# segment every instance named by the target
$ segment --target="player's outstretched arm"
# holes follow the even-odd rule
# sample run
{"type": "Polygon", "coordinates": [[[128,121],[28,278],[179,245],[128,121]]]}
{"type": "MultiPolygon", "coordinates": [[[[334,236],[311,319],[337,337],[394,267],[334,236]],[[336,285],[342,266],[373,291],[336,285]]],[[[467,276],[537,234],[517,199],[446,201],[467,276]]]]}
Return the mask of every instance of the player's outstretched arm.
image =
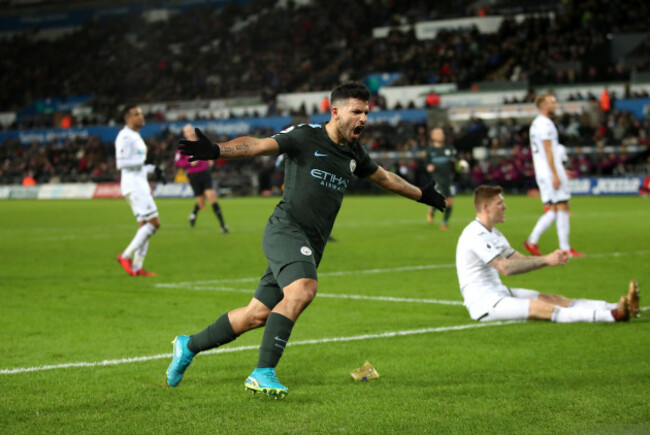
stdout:
{"type": "Polygon", "coordinates": [[[194,141],[186,139],[180,139],[178,148],[182,155],[191,156],[187,161],[192,162],[197,160],[230,159],[249,158],[261,155],[277,155],[279,152],[279,144],[274,138],[257,138],[246,136],[237,138],[230,141],[219,144],[211,142],[198,127],[195,130],[198,140],[194,141]]]}
{"type": "Polygon", "coordinates": [[[445,206],[445,197],[435,190],[433,182],[421,188],[419,188],[411,184],[398,175],[386,170],[379,166],[378,170],[367,178],[384,189],[395,193],[410,199],[435,207],[443,212],[445,206]]]}
{"type": "Polygon", "coordinates": [[[525,256],[516,251],[507,258],[501,253],[488,264],[494,268],[500,273],[504,275],[514,275],[528,272],[548,266],[556,266],[566,264],[568,260],[568,255],[567,251],[557,250],[543,257],[529,256],[525,256]]]}

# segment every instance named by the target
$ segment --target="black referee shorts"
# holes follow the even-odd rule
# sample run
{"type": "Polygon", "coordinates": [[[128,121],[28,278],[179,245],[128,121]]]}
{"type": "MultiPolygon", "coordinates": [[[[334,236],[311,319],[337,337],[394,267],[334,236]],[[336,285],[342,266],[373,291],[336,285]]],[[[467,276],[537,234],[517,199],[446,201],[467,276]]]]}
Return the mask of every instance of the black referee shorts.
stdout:
{"type": "Polygon", "coordinates": [[[200,196],[204,194],[205,190],[209,189],[213,189],[212,179],[211,174],[209,169],[207,170],[191,174],[187,174],[195,197],[200,196]]]}

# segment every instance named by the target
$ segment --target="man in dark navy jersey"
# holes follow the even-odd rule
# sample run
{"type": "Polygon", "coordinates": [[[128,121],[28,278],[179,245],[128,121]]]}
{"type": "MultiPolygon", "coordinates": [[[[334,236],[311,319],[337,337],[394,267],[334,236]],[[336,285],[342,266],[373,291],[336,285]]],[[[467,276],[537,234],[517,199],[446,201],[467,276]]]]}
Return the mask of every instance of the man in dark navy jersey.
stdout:
{"type": "Polygon", "coordinates": [[[368,120],[370,91],[360,82],[349,82],[331,91],[330,122],[319,124],[304,124],[290,127],[269,138],[240,137],[222,144],[214,144],[197,128],[198,141],[181,140],[179,147],[182,154],[191,156],[190,160],[250,158],[255,156],[285,154],[285,187],[283,198],[275,208],[265,227],[263,238],[263,250],[268,262],[268,266],[260,281],[253,298],[247,306],[227,312],[204,330],[191,336],[178,335],[174,340],[174,356],[167,371],[167,381],[170,386],[178,386],[195,353],[220,346],[233,340],[246,331],[265,326],[257,367],[245,381],[245,387],[255,392],[259,391],[274,397],[284,397],[289,390],[277,380],[275,370],[290,336],[294,324],[301,313],[315,297],[317,290],[317,269],[344,195],[353,175],[370,180],[386,190],[442,210],[445,206],[445,198],[435,190],[433,183],[420,189],[393,173],[385,170],[372,161],[359,143],[360,135],[368,120]]]}

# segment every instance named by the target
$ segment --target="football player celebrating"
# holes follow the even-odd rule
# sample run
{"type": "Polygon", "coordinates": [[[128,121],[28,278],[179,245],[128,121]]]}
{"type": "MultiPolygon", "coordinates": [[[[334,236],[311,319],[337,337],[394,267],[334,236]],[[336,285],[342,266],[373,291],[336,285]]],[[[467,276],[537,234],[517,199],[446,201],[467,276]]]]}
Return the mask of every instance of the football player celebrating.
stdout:
{"type": "Polygon", "coordinates": [[[397,175],[385,170],[372,161],[359,143],[359,138],[368,120],[370,93],[366,86],[358,82],[342,84],[331,92],[330,121],[320,124],[306,124],[290,127],[269,138],[240,137],[222,144],[214,144],[197,128],[198,141],[181,140],[179,148],[182,154],[191,156],[190,161],[196,160],[248,158],[261,155],[285,154],[285,187],[282,199],[275,208],[265,227],[262,243],[268,265],[249,304],[225,313],[204,330],[191,336],[180,335],[174,339],[174,355],[167,371],[167,381],[170,386],[177,386],[196,353],[226,344],[247,331],[265,326],[257,366],[245,381],[245,388],[277,397],[284,397],[289,389],[278,381],[275,369],[290,338],[292,329],[299,316],[317,294],[317,269],[345,193],[353,175],[368,179],[384,189],[408,198],[444,210],[445,198],[430,184],[421,189],[412,185],[397,175]]]}

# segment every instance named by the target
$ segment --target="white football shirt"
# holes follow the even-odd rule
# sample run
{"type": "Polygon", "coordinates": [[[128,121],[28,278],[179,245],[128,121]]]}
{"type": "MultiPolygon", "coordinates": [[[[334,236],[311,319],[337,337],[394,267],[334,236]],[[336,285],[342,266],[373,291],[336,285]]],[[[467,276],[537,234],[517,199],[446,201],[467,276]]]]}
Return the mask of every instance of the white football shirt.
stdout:
{"type": "Polygon", "coordinates": [[[488,264],[501,253],[507,258],[515,252],[505,237],[498,229],[494,228],[490,231],[477,219],[476,219],[465,227],[458,241],[456,253],[456,267],[461,293],[464,299],[464,303],[473,319],[477,319],[486,313],[488,309],[504,296],[511,296],[501,281],[497,270],[488,264]]]}
{"type": "Polygon", "coordinates": [[[136,190],[150,192],[150,187],[147,180],[147,171],[145,167],[145,162],[147,154],[147,146],[139,133],[131,129],[127,125],[123,127],[118,134],[115,141],[116,159],[116,167],[121,170],[121,190],[123,197],[136,190]]]}
{"type": "Polygon", "coordinates": [[[547,158],[543,140],[550,140],[552,144],[552,152],[554,159],[554,164],[559,178],[562,182],[566,180],[566,176],[563,165],[561,150],[559,149],[558,132],[552,120],[543,115],[539,114],[533,121],[529,130],[530,143],[536,179],[550,179],[552,175],[547,158]]]}

